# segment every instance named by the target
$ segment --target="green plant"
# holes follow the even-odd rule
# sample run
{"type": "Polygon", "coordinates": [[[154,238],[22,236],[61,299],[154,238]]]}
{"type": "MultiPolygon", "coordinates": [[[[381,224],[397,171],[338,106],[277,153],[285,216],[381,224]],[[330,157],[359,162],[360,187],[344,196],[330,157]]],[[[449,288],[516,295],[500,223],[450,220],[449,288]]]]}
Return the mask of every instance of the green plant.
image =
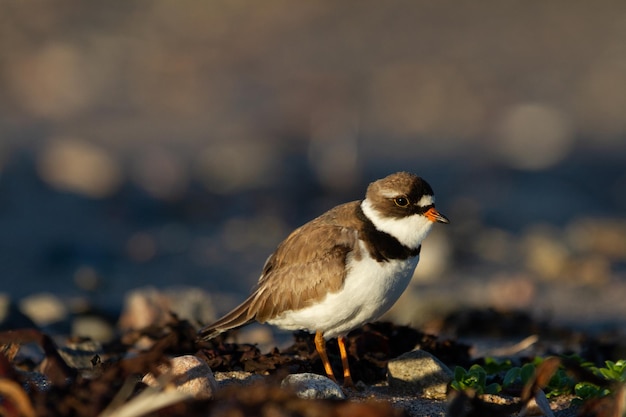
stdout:
{"type": "MultiPolygon", "coordinates": [[[[483,366],[474,365],[467,371],[459,367],[455,368],[455,378],[451,385],[453,389],[461,390],[469,388],[473,389],[478,393],[497,393],[503,391],[518,391],[532,379],[538,366],[543,362],[543,358],[538,357],[520,367],[513,366],[510,360],[499,361],[493,358],[486,358],[483,366]]],[[[545,390],[548,398],[573,392],[574,381],[563,368],[559,368],[551,378],[545,390]]]]}
{"type": "Polygon", "coordinates": [[[496,383],[487,384],[487,372],[479,365],[473,365],[467,370],[459,366],[455,368],[453,381],[451,383],[452,388],[459,391],[464,391],[470,389],[475,390],[478,395],[487,394],[493,394],[498,393],[501,389],[500,385],[496,383]]]}
{"type": "MultiPolygon", "coordinates": [[[[545,359],[538,357],[520,367],[512,366],[511,360],[499,360],[492,358],[485,358],[483,366],[475,364],[467,370],[457,366],[454,372],[454,379],[451,383],[451,388],[460,391],[471,389],[475,391],[477,395],[498,393],[502,391],[518,391],[534,377],[537,368],[545,359]]],[[[575,355],[565,358],[570,362],[588,371],[599,379],[593,382],[587,381],[576,382],[568,372],[567,367],[561,366],[554,372],[544,390],[547,397],[551,398],[560,395],[575,394],[579,403],[592,398],[598,398],[611,394],[610,386],[614,383],[626,383],[626,360],[606,361],[604,367],[597,367],[591,363],[575,355]],[[601,382],[606,380],[606,384],[601,382]]]]}
{"type": "Polygon", "coordinates": [[[511,359],[498,359],[491,357],[486,357],[482,366],[488,375],[495,375],[504,372],[508,371],[509,369],[513,367],[511,359]]]}
{"type": "Polygon", "coordinates": [[[626,382],[626,360],[621,359],[616,362],[610,361],[605,361],[605,367],[599,368],[588,362],[582,362],[581,366],[587,369],[595,375],[607,382],[605,383],[596,383],[588,381],[582,381],[576,384],[574,388],[574,393],[577,397],[576,402],[581,403],[593,398],[601,398],[612,394],[611,386],[617,384],[626,382]]]}
{"type": "Polygon", "coordinates": [[[616,362],[608,361],[605,362],[606,367],[598,369],[598,372],[605,378],[610,381],[622,382],[626,382],[626,360],[621,359],[616,362]]]}

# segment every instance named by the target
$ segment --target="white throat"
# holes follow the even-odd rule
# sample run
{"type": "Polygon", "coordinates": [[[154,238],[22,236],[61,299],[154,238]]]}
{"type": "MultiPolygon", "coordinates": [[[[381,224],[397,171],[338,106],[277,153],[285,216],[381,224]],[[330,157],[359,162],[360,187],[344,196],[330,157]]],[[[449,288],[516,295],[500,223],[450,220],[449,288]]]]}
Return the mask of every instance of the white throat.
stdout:
{"type": "Polygon", "coordinates": [[[423,215],[417,214],[408,217],[400,218],[387,217],[383,215],[374,208],[369,200],[366,199],[361,202],[361,208],[366,217],[371,221],[378,230],[386,233],[394,237],[401,243],[408,248],[415,249],[419,246],[431,229],[433,224],[430,220],[423,215]]]}

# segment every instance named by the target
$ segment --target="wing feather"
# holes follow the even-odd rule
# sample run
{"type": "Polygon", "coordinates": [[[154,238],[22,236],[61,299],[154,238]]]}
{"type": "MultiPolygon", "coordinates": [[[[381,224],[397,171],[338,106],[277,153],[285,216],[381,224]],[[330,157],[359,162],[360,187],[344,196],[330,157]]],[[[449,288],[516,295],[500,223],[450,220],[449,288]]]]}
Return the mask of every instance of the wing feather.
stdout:
{"type": "Polygon", "coordinates": [[[254,320],[264,322],[277,316],[286,311],[304,308],[326,296],[326,294],[338,291],[342,287],[346,274],[346,260],[349,254],[358,258],[360,254],[358,247],[358,225],[350,215],[356,208],[359,202],[352,202],[337,207],[292,232],[278,247],[274,253],[267,260],[255,291],[241,304],[225,316],[200,331],[200,337],[207,339],[227,330],[244,325],[254,320]]]}
{"type": "Polygon", "coordinates": [[[301,309],[322,298],[328,293],[336,292],[342,287],[346,274],[345,265],[348,254],[353,250],[358,236],[356,230],[343,226],[314,221],[293,232],[280,246],[266,264],[262,276],[259,281],[259,289],[251,304],[251,310],[256,311],[256,319],[262,322],[275,317],[285,311],[301,309]]]}

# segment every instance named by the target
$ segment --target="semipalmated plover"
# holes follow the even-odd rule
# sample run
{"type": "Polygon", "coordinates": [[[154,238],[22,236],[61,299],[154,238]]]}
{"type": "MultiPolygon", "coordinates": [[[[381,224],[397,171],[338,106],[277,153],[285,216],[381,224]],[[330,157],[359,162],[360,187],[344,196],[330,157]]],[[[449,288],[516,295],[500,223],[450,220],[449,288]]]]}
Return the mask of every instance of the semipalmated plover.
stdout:
{"type": "Polygon", "coordinates": [[[434,223],[449,223],[448,219],[436,210],[433,190],[428,183],[418,176],[400,171],[369,184],[364,200],[351,202],[337,206],[292,232],[266,261],[255,290],[243,303],[214,323],[200,330],[199,337],[206,340],[226,331],[254,321],[266,322],[287,330],[303,329],[315,333],[315,343],[328,377],[335,379],[325,348],[325,340],[337,336],[344,373],[344,385],[353,386],[344,338],[348,332],[383,315],[397,300],[407,287],[418,262],[421,244],[434,223]]]}

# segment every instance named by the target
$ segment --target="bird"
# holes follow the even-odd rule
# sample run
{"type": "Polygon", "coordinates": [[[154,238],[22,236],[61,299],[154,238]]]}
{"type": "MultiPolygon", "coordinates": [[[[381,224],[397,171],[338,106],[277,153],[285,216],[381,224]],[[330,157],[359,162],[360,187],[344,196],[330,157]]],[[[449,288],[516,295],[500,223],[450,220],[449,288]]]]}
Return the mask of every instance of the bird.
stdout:
{"type": "Polygon", "coordinates": [[[346,342],[348,332],[377,319],[389,310],[408,286],[418,262],[422,243],[435,223],[450,223],[435,207],[435,197],[432,188],[423,178],[409,172],[397,172],[368,184],[364,199],[338,205],[293,231],[266,260],[257,284],[249,297],[231,311],[198,332],[198,340],[208,340],[224,332],[255,321],[274,325],[285,330],[304,330],[314,334],[315,346],[328,377],[337,382],[326,351],[326,340],[337,337],[342,364],[345,387],[354,387],[349,365],[346,342]]]}

